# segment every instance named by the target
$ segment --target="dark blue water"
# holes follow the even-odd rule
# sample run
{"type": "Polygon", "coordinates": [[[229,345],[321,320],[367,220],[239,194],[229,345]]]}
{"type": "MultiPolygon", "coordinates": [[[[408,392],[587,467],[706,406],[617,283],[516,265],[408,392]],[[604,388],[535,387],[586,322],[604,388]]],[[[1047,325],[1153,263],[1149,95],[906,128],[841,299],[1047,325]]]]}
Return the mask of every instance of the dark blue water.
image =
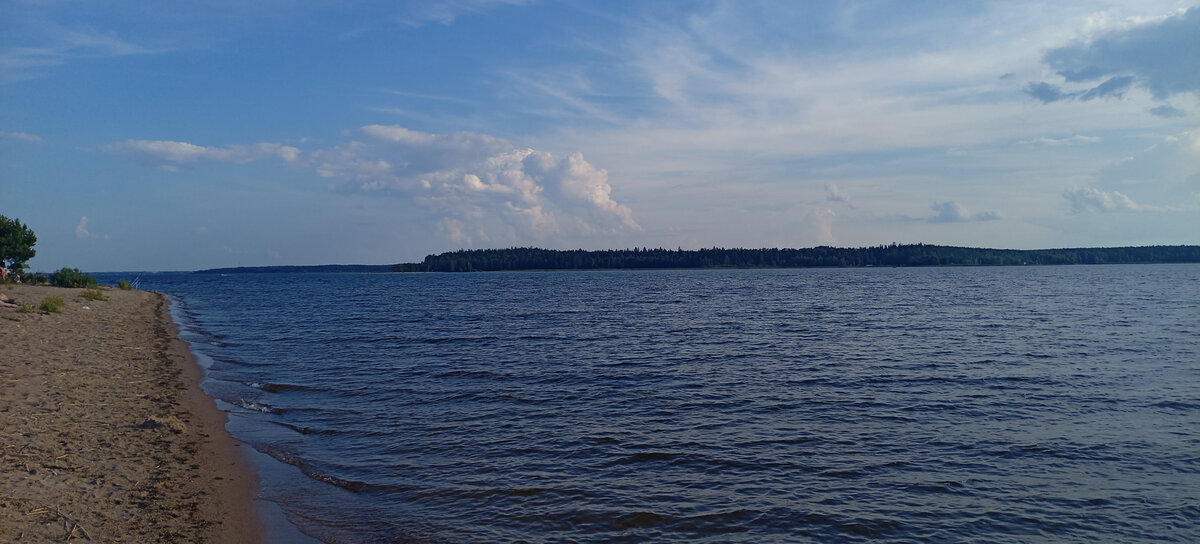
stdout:
{"type": "Polygon", "coordinates": [[[306,533],[328,542],[1200,542],[1200,266],[1193,265],[1064,267],[483,273],[464,275],[142,275],[141,285],[172,294],[187,339],[210,366],[206,388],[229,405],[234,435],[288,467],[265,475],[263,491],[306,533]]]}

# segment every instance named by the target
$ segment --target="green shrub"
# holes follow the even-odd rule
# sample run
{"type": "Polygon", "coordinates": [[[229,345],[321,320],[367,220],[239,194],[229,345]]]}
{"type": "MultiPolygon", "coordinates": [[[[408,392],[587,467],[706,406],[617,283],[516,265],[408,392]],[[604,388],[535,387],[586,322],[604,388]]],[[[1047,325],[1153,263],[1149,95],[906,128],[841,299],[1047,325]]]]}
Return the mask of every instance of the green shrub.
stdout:
{"type": "Polygon", "coordinates": [[[46,313],[60,313],[65,302],[61,297],[55,296],[50,296],[45,298],[39,307],[40,310],[46,313]]]}
{"type": "Polygon", "coordinates": [[[125,280],[121,279],[123,280],[119,280],[118,284],[120,289],[123,290],[131,290],[132,288],[131,284],[129,281],[125,280]]]}
{"type": "Polygon", "coordinates": [[[96,288],[88,288],[81,292],[80,295],[82,297],[86,300],[96,301],[97,300],[102,301],[107,300],[103,293],[100,289],[96,288]]]}
{"type": "Polygon", "coordinates": [[[60,287],[78,288],[89,287],[94,287],[98,285],[97,279],[93,276],[82,273],[79,269],[65,267],[52,274],[50,281],[52,285],[60,287]]]}
{"type": "Polygon", "coordinates": [[[28,303],[24,302],[19,302],[17,312],[20,313],[33,313],[35,309],[33,306],[28,303]]]}

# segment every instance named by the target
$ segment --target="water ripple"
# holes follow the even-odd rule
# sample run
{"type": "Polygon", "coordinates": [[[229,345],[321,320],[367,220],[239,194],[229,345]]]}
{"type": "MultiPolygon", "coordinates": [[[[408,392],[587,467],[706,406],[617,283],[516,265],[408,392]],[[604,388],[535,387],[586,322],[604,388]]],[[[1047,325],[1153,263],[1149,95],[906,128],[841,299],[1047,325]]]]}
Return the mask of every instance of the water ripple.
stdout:
{"type": "Polygon", "coordinates": [[[311,302],[328,299],[330,277],[286,275],[221,278],[155,275],[183,306],[184,335],[211,361],[209,392],[242,408],[230,426],[239,437],[303,474],[302,479],[264,477],[264,490],[308,532],[329,542],[1095,542],[1200,542],[1200,336],[1195,328],[1200,290],[1200,266],[1161,266],[447,274],[334,276],[341,301],[333,312],[311,302]]]}

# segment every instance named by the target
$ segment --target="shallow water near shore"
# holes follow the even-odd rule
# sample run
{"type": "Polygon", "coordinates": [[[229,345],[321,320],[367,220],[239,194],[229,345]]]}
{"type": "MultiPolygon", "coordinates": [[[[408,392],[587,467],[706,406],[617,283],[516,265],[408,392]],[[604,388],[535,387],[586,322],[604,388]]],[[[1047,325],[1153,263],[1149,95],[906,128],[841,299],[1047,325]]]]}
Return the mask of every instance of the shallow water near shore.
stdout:
{"type": "Polygon", "coordinates": [[[263,493],[307,534],[326,542],[892,542],[972,540],[994,542],[1191,542],[1200,540],[1200,270],[1197,264],[970,268],[545,272],[353,275],[255,274],[242,275],[141,274],[140,287],[168,293],[177,304],[184,339],[211,362],[204,388],[230,408],[230,432],[286,468],[263,473],[263,493]]]}

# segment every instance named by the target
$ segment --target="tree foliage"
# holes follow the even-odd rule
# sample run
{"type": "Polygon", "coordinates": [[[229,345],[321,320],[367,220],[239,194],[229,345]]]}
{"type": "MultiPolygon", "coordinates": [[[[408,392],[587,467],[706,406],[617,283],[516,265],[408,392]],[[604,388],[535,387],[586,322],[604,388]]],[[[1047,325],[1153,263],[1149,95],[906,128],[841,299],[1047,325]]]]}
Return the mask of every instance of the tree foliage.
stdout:
{"type": "Polygon", "coordinates": [[[93,287],[99,285],[96,277],[86,274],[75,268],[68,268],[64,267],[50,276],[50,283],[55,286],[60,287],[80,288],[93,287]]]}
{"type": "Polygon", "coordinates": [[[1022,250],[987,249],[919,244],[892,244],[860,248],[838,248],[825,246],[803,249],[736,249],[715,248],[695,250],[675,250],[642,248],[597,251],[526,248],[463,250],[427,256],[423,262],[397,265],[394,270],[409,272],[463,272],[472,271],[601,269],[760,268],[849,267],[882,266],[965,266],[1158,263],[1200,262],[1200,246],[1164,246],[1022,250]]]}
{"type": "Polygon", "coordinates": [[[0,214],[0,266],[20,273],[26,266],[28,261],[34,257],[35,253],[34,246],[37,240],[36,236],[33,231],[16,219],[11,219],[0,214]]]}

